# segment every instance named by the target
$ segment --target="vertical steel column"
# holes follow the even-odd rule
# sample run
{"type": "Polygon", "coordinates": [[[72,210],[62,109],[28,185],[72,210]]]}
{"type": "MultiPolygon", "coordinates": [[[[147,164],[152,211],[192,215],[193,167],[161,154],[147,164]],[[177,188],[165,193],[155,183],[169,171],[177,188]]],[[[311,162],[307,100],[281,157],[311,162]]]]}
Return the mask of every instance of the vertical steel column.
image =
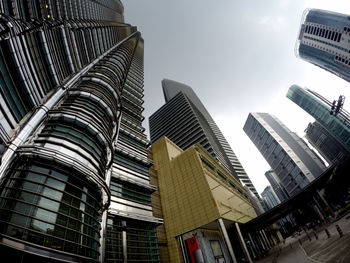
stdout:
{"type": "Polygon", "coordinates": [[[218,220],[218,224],[222,235],[223,235],[226,245],[229,251],[229,253],[232,259],[233,263],[237,263],[237,262],[232,246],[226,230],[226,228],[223,222],[222,218],[219,218],[218,220]]]}
{"type": "Polygon", "coordinates": [[[123,263],[127,263],[127,240],[126,225],[126,221],[122,221],[122,225],[123,229],[122,234],[122,242],[123,258],[123,263]]]}
{"type": "Polygon", "coordinates": [[[316,192],[317,194],[327,207],[328,207],[329,211],[334,218],[335,214],[335,213],[327,201],[319,191],[317,190],[316,192]]]}
{"type": "Polygon", "coordinates": [[[256,253],[258,253],[259,252],[257,248],[253,239],[252,238],[250,233],[248,233],[248,236],[251,243],[256,253]]]}
{"type": "Polygon", "coordinates": [[[183,262],[185,263],[189,263],[188,262],[184,246],[182,235],[180,235],[179,237],[178,235],[178,240],[183,258],[183,262]]]}
{"type": "Polygon", "coordinates": [[[262,230],[262,232],[266,240],[269,247],[270,248],[274,247],[273,246],[271,243],[264,230],[262,230]]]}
{"type": "Polygon", "coordinates": [[[249,263],[252,263],[252,259],[251,258],[248,250],[242,235],[240,229],[240,228],[237,222],[235,224],[238,236],[242,247],[244,252],[245,256],[249,263]]]}
{"type": "Polygon", "coordinates": [[[262,241],[266,249],[267,250],[271,249],[270,248],[262,232],[262,230],[260,230],[259,233],[262,241]]]}
{"type": "Polygon", "coordinates": [[[323,221],[325,221],[327,217],[324,211],[323,210],[322,206],[320,205],[315,196],[313,196],[313,200],[315,204],[315,208],[317,211],[317,215],[318,213],[321,218],[319,218],[323,221]]]}

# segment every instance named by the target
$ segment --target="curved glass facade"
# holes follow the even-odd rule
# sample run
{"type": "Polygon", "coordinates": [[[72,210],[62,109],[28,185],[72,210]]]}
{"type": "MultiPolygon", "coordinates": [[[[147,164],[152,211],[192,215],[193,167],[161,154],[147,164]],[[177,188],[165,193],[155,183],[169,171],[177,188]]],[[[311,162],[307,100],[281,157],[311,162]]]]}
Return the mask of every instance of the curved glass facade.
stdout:
{"type": "Polygon", "coordinates": [[[0,230],[3,236],[11,237],[15,240],[22,240],[30,243],[38,248],[43,247],[79,255],[83,257],[97,259],[99,255],[100,226],[102,206],[102,192],[96,184],[85,179],[85,175],[77,173],[74,169],[69,169],[58,162],[37,158],[21,156],[17,159],[1,186],[0,217],[1,226],[0,230]]]}
{"type": "Polygon", "coordinates": [[[144,247],[152,247],[150,262],[160,262],[156,235],[138,249],[128,236],[132,233],[135,240],[144,239],[143,229],[154,229],[162,220],[153,217],[150,195],[156,190],[149,182],[148,169],[152,162],[147,156],[148,141],[143,129],[143,40],[136,28],[124,23],[123,6],[119,0],[70,0],[41,2],[25,0],[15,2],[0,0],[0,180],[0,251],[5,258],[13,257],[16,262],[117,262],[146,261],[144,247]],[[117,257],[106,252],[110,239],[105,238],[110,235],[106,218],[123,221],[127,226],[140,225],[129,229],[127,235],[122,231],[122,254],[117,257]]]}

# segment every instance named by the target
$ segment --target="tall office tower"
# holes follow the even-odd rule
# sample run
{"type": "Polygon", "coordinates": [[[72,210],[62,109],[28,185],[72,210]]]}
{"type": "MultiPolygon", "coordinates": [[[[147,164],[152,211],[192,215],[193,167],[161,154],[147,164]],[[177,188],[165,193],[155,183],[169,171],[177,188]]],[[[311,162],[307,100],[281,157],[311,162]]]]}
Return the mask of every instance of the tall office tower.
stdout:
{"type": "Polygon", "coordinates": [[[350,114],[343,109],[336,115],[332,115],[330,114],[332,103],[323,97],[319,94],[311,90],[302,88],[296,85],[292,85],[289,89],[286,96],[309,114],[330,133],[333,137],[337,139],[339,143],[349,151],[350,151],[350,114]]]}
{"type": "Polygon", "coordinates": [[[348,157],[350,156],[350,152],[326,129],[322,125],[317,122],[309,123],[305,131],[306,133],[306,138],[312,146],[316,148],[317,150],[328,163],[331,164],[344,161],[348,157]]]}
{"type": "Polygon", "coordinates": [[[298,39],[296,45],[296,55],[307,61],[324,69],[350,82],[350,16],[333,12],[315,9],[307,9],[303,15],[298,39]]]}
{"type": "Polygon", "coordinates": [[[137,29],[123,23],[123,6],[118,0],[100,1],[66,1],[22,1],[18,2],[0,1],[0,118],[0,143],[5,146],[1,157],[0,176],[0,249],[2,256],[15,262],[131,262],[138,261],[159,262],[155,230],[158,219],[153,217],[149,194],[156,189],[149,184],[148,169],[151,162],[147,159],[147,141],[142,129],[143,41],[137,29]]]}
{"type": "Polygon", "coordinates": [[[265,173],[265,175],[270,184],[272,188],[276,194],[279,200],[282,202],[288,199],[289,197],[289,195],[288,194],[277,175],[272,168],[265,173]]]}
{"type": "Polygon", "coordinates": [[[166,103],[154,113],[149,118],[151,140],[153,143],[163,136],[167,137],[175,143],[181,148],[185,150],[198,142],[227,169],[237,179],[238,179],[254,193],[259,198],[260,198],[256,190],[238,159],[213,119],[202,103],[194,92],[191,87],[181,83],[166,79],[162,80],[162,86],[166,103]]]}
{"type": "Polygon", "coordinates": [[[271,186],[267,186],[261,194],[262,198],[265,202],[268,208],[270,209],[276,206],[281,202],[271,186]]]}
{"type": "Polygon", "coordinates": [[[272,168],[276,173],[283,186],[291,197],[298,192],[309,183],[322,174],[326,167],[318,157],[307,145],[302,139],[292,132],[274,116],[267,113],[250,113],[245,124],[243,129],[248,136],[252,141],[272,168]]]}

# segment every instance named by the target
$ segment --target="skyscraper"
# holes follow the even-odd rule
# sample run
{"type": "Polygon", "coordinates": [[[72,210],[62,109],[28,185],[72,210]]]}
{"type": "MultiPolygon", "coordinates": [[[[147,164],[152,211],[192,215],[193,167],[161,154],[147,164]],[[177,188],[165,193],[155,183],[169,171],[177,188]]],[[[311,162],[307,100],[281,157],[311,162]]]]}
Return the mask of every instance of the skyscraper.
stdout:
{"type": "Polygon", "coordinates": [[[307,145],[302,139],[292,132],[274,116],[267,113],[250,113],[245,124],[243,129],[248,136],[252,141],[275,172],[289,195],[292,196],[298,192],[309,183],[322,174],[326,167],[318,157],[307,145]]]}
{"type": "Polygon", "coordinates": [[[256,190],[238,159],[213,119],[202,103],[194,92],[191,87],[181,83],[166,79],[161,82],[166,103],[154,113],[149,118],[151,140],[153,143],[163,136],[166,136],[181,148],[185,150],[198,142],[227,169],[231,172],[234,177],[242,182],[246,186],[259,198],[259,196],[256,190]]]}
{"type": "Polygon", "coordinates": [[[306,138],[312,146],[316,148],[317,150],[322,156],[329,164],[333,164],[339,162],[344,161],[346,157],[350,156],[350,152],[326,129],[320,124],[317,121],[309,124],[305,131],[306,133],[306,138]]]}
{"type": "Polygon", "coordinates": [[[18,2],[1,1],[0,33],[0,143],[5,146],[0,165],[0,250],[3,257],[16,262],[131,262],[139,261],[159,262],[155,227],[161,220],[153,217],[150,196],[155,189],[149,182],[148,171],[151,162],[147,157],[148,142],[142,126],[143,66],[143,40],[136,28],[124,23],[122,4],[118,0],[98,1],[74,1],[67,0],[42,3],[38,1],[24,1],[18,2]]]}
{"type": "Polygon", "coordinates": [[[339,143],[345,147],[350,152],[350,115],[345,110],[341,110],[338,115],[332,115],[330,114],[332,103],[320,95],[315,92],[308,89],[304,89],[296,85],[292,85],[289,89],[286,96],[295,103],[307,112],[333,136],[337,139],[339,143]]]}
{"type": "Polygon", "coordinates": [[[265,174],[266,177],[270,184],[272,188],[276,194],[279,200],[282,202],[288,199],[289,197],[287,192],[285,189],[276,173],[275,173],[273,169],[269,169],[265,174]]]}
{"type": "Polygon", "coordinates": [[[280,203],[280,201],[276,194],[271,186],[267,186],[261,194],[262,198],[267,205],[268,208],[270,209],[276,206],[280,203]]]}
{"type": "Polygon", "coordinates": [[[296,46],[297,56],[330,72],[350,82],[350,20],[350,16],[333,12],[315,9],[307,9],[303,15],[299,35],[296,46]]]}

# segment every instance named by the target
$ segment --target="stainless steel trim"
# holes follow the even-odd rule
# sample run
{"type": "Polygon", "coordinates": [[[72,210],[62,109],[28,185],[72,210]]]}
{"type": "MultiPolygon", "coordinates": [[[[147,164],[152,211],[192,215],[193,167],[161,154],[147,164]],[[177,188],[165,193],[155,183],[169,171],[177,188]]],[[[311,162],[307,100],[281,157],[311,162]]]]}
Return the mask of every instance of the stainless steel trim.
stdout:
{"type": "Polygon", "coordinates": [[[69,80],[64,84],[60,87],[57,90],[45,103],[39,106],[35,113],[31,117],[18,134],[12,141],[9,146],[7,150],[4,154],[2,158],[2,162],[0,168],[0,180],[4,175],[6,170],[9,165],[12,158],[14,154],[18,147],[22,145],[37,126],[44,120],[47,115],[47,112],[54,107],[59,100],[63,98],[68,89],[77,83],[81,76],[87,72],[97,63],[111,52],[117,47],[121,45],[139,32],[135,32],[128,37],[111,48],[105,52],[93,61],[88,65],[82,69],[69,80]]]}

